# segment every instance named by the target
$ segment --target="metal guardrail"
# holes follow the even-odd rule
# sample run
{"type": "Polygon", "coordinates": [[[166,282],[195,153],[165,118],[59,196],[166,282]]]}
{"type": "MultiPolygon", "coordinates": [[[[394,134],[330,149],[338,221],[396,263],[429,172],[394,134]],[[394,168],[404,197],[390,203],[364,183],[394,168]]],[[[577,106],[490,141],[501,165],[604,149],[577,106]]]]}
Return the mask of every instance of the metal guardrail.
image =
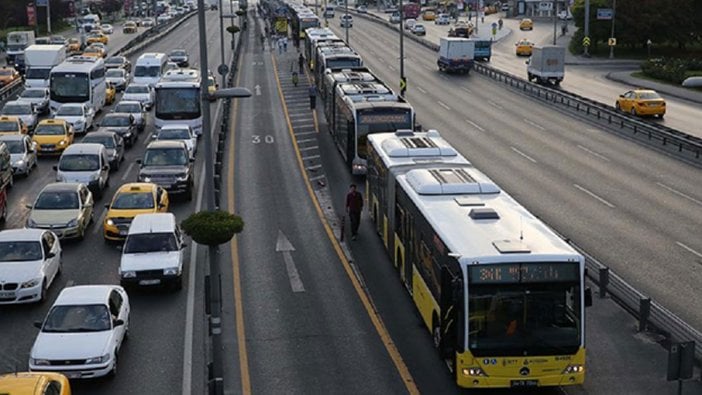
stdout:
{"type": "Polygon", "coordinates": [[[23,88],[24,84],[24,78],[20,78],[0,88],[0,102],[3,102],[14,95],[23,88]]]}
{"type": "Polygon", "coordinates": [[[128,56],[150,44],[166,35],[181,24],[183,23],[191,17],[197,14],[197,11],[192,11],[189,13],[184,15],[180,18],[168,21],[167,23],[156,25],[138,35],[112,54],[115,56],[119,55],[124,56],[128,56]]]}

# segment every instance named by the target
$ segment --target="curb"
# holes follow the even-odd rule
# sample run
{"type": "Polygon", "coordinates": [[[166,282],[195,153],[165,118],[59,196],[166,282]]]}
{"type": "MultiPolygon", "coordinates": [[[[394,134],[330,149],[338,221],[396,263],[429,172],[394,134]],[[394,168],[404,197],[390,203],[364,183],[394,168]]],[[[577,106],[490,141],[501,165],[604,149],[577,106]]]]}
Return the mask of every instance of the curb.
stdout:
{"type": "Polygon", "coordinates": [[[700,97],[689,96],[683,95],[673,90],[668,90],[666,85],[664,84],[628,76],[629,77],[622,77],[616,76],[617,72],[608,72],[605,77],[612,81],[641,87],[658,91],[670,96],[689,101],[702,104],[702,93],[697,95],[700,97]],[[659,88],[664,87],[664,90],[659,88]]]}

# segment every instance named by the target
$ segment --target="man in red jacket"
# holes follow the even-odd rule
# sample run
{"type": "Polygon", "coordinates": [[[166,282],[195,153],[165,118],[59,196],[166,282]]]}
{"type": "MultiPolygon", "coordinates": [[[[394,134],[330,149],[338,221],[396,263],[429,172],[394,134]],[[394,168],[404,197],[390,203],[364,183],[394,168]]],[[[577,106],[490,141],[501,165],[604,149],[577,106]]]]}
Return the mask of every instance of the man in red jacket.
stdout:
{"type": "Polygon", "coordinates": [[[350,189],[346,196],[346,210],[350,217],[351,225],[352,240],[356,239],[360,222],[361,214],[363,207],[363,198],[361,193],[356,190],[356,185],[351,183],[350,189]]]}

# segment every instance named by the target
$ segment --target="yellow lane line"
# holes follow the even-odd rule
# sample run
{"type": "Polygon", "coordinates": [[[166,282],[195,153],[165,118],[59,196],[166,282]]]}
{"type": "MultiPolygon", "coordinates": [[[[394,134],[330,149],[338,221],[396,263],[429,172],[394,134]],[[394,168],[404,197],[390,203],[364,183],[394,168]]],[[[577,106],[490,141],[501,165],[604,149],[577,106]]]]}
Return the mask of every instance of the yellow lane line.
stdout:
{"type": "Polygon", "coordinates": [[[309,195],[314,204],[317,214],[340,261],[370,319],[404,383],[409,394],[419,394],[419,391],[412,377],[397,348],[389,334],[379,314],[374,309],[369,297],[364,291],[360,284],[342,250],[342,249],[324,215],[321,207],[313,190],[304,166],[294,132],[278,75],[277,63],[275,55],[271,54],[272,61],[278,90],[289,132],[295,151],[299,168],[304,180],[309,195]]]}
{"type": "MultiPolygon", "coordinates": [[[[241,382],[241,390],[244,395],[248,395],[252,393],[251,388],[248,359],[246,344],[242,295],[240,269],[240,265],[238,253],[238,238],[236,235],[232,240],[230,246],[231,257],[233,273],[233,284],[236,326],[241,382]]],[[[227,193],[228,201],[228,212],[235,213],[234,177],[235,171],[235,131],[239,99],[234,99],[228,136],[229,140],[228,171],[227,175],[228,185],[227,193]]],[[[239,86],[241,72],[238,72],[235,85],[239,86]]],[[[238,70],[242,70],[241,66],[243,55],[239,58],[238,70]]]]}

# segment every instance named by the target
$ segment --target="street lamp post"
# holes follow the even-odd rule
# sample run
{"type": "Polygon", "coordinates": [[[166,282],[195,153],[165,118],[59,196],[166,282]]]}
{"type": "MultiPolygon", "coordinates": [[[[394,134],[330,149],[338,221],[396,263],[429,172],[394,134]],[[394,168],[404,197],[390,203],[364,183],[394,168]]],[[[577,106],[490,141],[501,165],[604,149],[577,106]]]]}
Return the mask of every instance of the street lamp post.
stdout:
{"type": "MultiPolygon", "coordinates": [[[[615,29],[616,7],[616,0],[611,0],[613,1],[612,10],[612,16],[611,33],[610,38],[614,39],[615,37],[615,29]]],[[[614,58],[614,47],[613,43],[610,43],[610,49],[609,58],[612,59],[614,58]]]]}
{"type": "Polygon", "coordinates": [[[347,45],[350,45],[349,40],[349,25],[348,16],[349,18],[348,9],[348,0],[345,0],[345,18],[344,22],[345,30],[345,40],[347,45]]]}
{"type": "Polygon", "coordinates": [[[557,4],[557,0],[554,0],[552,4],[553,20],[553,45],[556,45],[557,41],[557,20],[558,22],[557,13],[557,8],[558,10],[557,4]]]}
{"type": "Polygon", "coordinates": [[[218,8],[219,16],[220,40],[221,59],[221,63],[218,71],[221,75],[221,85],[223,88],[226,84],[226,72],[221,72],[226,70],[225,56],[224,41],[224,32],[222,12],[222,2],[219,0],[220,4],[218,8]]]}
{"type": "Polygon", "coordinates": [[[403,0],[399,0],[400,26],[399,25],[400,35],[400,96],[404,98],[406,90],[406,81],[404,71],[404,19],[403,0]]]}

